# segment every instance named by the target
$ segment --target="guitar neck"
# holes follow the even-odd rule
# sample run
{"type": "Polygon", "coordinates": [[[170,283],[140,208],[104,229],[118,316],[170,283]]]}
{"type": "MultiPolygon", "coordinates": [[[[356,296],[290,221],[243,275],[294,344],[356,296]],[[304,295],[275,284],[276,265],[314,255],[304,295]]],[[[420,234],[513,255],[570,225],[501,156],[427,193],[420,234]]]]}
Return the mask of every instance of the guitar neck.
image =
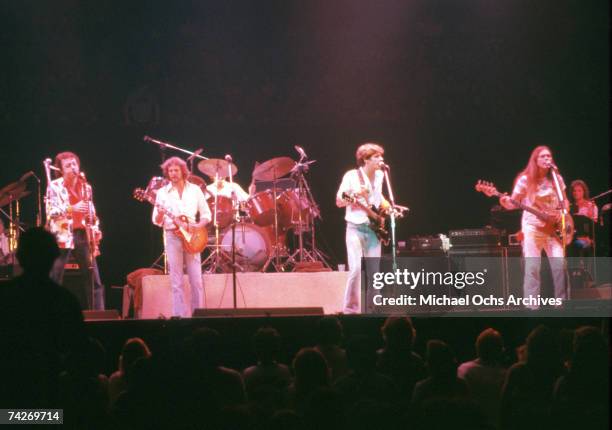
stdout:
{"type": "Polygon", "coordinates": [[[146,201],[152,205],[160,211],[166,216],[167,216],[173,221],[175,221],[176,217],[172,212],[162,205],[158,203],[157,203],[150,197],[148,196],[144,199],[146,199],[146,201]]]}
{"type": "Polygon", "coordinates": [[[363,203],[353,196],[346,194],[346,200],[358,206],[367,213],[370,218],[378,219],[381,216],[375,212],[372,208],[367,205],[363,203]]]}
{"type": "MultiPolygon", "coordinates": [[[[546,221],[549,219],[549,216],[545,213],[537,209],[523,203],[514,199],[510,198],[510,202],[515,206],[521,209],[531,213],[536,216],[546,221]]],[[[493,194],[496,197],[501,197],[504,195],[501,193],[497,192],[493,194]]]]}

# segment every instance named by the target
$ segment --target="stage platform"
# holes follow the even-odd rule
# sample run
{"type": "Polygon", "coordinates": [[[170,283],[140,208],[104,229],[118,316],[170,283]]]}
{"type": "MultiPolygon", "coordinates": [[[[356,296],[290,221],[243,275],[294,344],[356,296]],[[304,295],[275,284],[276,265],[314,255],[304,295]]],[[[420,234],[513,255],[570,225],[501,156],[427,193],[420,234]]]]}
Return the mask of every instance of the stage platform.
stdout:
{"type": "MultiPolygon", "coordinates": [[[[309,308],[322,307],[325,314],[334,314],[342,311],[345,286],[348,272],[305,272],[271,273],[249,272],[245,273],[237,273],[236,292],[237,308],[309,308]]],[[[172,313],[172,301],[169,276],[144,276],[142,284],[142,307],[137,317],[144,319],[155,319],[160,317],[170,317],[172,313]]],[[[222,309],[233,308],[233,290],[232,274],[203,274],[205,301],[201,306],[208,309],[222,309]]],[[[186,303],[190,303],[190,288],[187,276],[185,276],[184,291],[186,303]]]]}
{"type": "MultiPolygon", "coordinates": [[[[333,314],[341,313],[348,272],[309,272],[271,273],[250,272],[237,274],[236,291],[236,310],[234,312],[232,280],[232,274],[203,274],[205,301],[202,305],[204,316],[239,316],[333,314]]],[[[561,316],[573,317],[612,316],[611,285],[606,285],[598,288],[584,288],[571,290],[572,299],[565,302],[562,308],[544,308],[537,312],[538,316],[556,317],[561,316]]],[[[142,306],[134,314],[137,319],[148,319],[169,318],[172,314],[172,300],[169,276],[165,275],[144,276],[142,284],[142,306]]],[[[465,317],[500,316],[515,317],[526,317],[533,316],[532,311],[514,307],[487,308],[480,306],[432,309],[418,306],[410,308],[409,314],[437,317],[447,314],[465,317]]],[[[190,303],[190,288],[187,276],[184,276],[184,291],[186,303],[190,303]]]]}

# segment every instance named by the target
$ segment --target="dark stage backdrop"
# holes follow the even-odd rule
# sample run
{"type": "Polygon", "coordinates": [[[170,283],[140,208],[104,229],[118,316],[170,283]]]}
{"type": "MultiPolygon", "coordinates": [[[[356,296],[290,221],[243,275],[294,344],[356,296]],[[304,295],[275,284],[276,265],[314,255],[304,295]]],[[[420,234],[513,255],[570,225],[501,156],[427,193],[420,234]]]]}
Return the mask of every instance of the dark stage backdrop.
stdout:
{"type": "MultiPolygon", "coordinates": [[[[77,153],[92,184],[105,236],[102,243],[101,271],[106,285],[122,284],[128,271],[150,264],[161,251],[160,232],[149,224],[150,208],[131,199],[132,188],[145,185],[150,177],[159,174],[160,152],[141,138],[147,134],[193,150],[202,147],[209,158],[232,154],[239,168],[238,181],[247,186],[254,162],[280,156],[297,157],[292,145],[300,145],[317,161],[307,176],[324,214],[318,237],[335,262],[345,260],[343,211],[334,207],[334,195],[344,171],[352,167],[356,145],[370,139],[384,144],[398,203],[411,207],[411,212],[399,225],[398,238],[487,225],[492,201],[472,190],[477,178],[491,179],[503,190],[510,190],[515,175],[526,163],[531,150],[537,144],[550,145],[567,183],[576,178],[585,178],[594,194],[609,188],[609,41],[609,5],[607,0],[469,1],[182,1],[0,1],[2,64],[0,84],[0,186],[14,180],[30,169],[43,177],[42,160],[66,149],[77,153]]],[[[23,200],[23,219],[33,222],[33,197],[23,200]]]]}

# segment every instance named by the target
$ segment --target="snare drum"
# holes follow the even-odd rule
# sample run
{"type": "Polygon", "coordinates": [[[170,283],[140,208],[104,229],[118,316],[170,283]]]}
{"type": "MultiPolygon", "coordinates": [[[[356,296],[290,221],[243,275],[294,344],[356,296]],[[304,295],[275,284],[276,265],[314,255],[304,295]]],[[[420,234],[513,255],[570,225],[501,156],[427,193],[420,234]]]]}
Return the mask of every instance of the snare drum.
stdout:
{"type": "MultiPolygon", "coordinates": [[[[236,262],[245,272],[261,270],[267,261],[271,251],[271,243],[265,230],[257,225],[242,223],[238,223],[235,228],[235,232],[236,262]]],[[[231,256],[232,242],[232,229],[229,228],[223,232],[220,242],[224,251],[231,256]]],[[[224,271],[231,272],[231,265],[225,262],[222,265],[224,271]]]]}
{"type": "MultiPolygon", "coordinates": [[[[254,195],[247,201],[247,212],[251,220],[256,224],[260,226],[267,226],[274,223],[274,196],[272,190],[265,190],[254,195]]],[[[280,191],[277,194],[277,200],[280,195],[280,191]]]]}

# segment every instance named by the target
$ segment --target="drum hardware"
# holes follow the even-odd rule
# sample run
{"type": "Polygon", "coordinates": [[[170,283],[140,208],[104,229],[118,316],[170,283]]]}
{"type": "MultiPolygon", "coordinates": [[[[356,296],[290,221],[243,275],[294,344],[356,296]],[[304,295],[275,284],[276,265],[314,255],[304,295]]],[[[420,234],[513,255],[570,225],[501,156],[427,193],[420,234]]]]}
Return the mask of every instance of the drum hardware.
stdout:
{"type": "MultiPolygon", "coordinates": [[[[19,181],[11,183],[0,189],[0,212],[8,219],[8,230],[7,235],[8,239],[9,254],[14,254],[16,251],[20,233],[24,231],[23,224],[20,220],[20,200],[31,193],[25,189],[27,185],[25,182],[29,176],[35,176],[33,172],[29,172],[22,176],[19,181]],[[8,214],[2,207],[9,205],[8,214]]],[[[39,208],[39,213],[37,216],[37,223],[39,226],[41,214],[39,208]]],[[[40,201],[40,183],[39,185],[39,203],[40,201]]]]}
{"type": "MultiPolygon", "coordinates": [[[[286,271],[289,264],[294,264],[295,260],[291,256],[285,247],[280,244],[279,229],[279,206],[277,180],[290,173],[297,163],[289,157],[278,157],[266,161],[256,166],[253,172],[252,176],[254,180],[267,181],[272,181],[272,198],[268,205],[272,207],[274,239],[273,251],[268,258],[262,270],[264,273],[272,262],[275,271],[286,271]],[[285,259],[285,263],[281,264],[281,258],[285,259]]],[[[264,217],[260,217],[260,222],[266,224],[270,215],[264,217]]],[[[264,195],[269,196],[269,191],[266,191],[264,195]]],[[[263,193],[258,193],[255,198],[263,193]]],[[[258,203],[257,199],[252,202],[258,203]]]]}
{"type": "Polygon", "coordinates": [[[327,261],[327,257],[316,247],[316,228],[315,224],[317,219],[322,220],[319,208],[313,196],[305,175],[308,172],[310,165],[317,161],[313,160],[308,161],[308,157],[303,148],[296,145],[294,147],[300,156],[299,160],[291,170],[291,177],[296,180],[297,188],[285,193],[285,200],[291,209],[290,220],[290,224],[293,231],[298,237],[298,248],[291,256],[292,259],[296,259],[297,262],[320,262],[327,268],[332,268],[327,261]],[[311,234],[310,249],[306,249],[304,245],[304,234],[308,232],[311,234]],[[297,212],[297,219],[293,216],[297,212]]]}

